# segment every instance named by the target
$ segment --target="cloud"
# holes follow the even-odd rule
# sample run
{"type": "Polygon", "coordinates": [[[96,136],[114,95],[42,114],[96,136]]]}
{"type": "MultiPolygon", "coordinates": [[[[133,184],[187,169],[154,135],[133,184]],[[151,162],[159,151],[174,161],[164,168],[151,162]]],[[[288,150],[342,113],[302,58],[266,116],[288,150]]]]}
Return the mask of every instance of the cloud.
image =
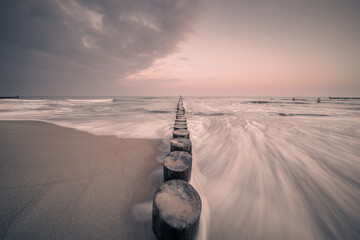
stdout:
{"type": "Polygon", "coordinates": [[[136,73],[151,66],[155,60],[166,56],[176,51],[178,43],[184,40],[192,25],[200,8],[200,0],[78,0],[50,1],[46,0],[18,1],[5,1],[0,2],[0,94],[27,94],[50,95],[87,94],[92,95],[121,93],[121,88],[114,89],[120,79],[125,79],[128,75],[136,73]]]}

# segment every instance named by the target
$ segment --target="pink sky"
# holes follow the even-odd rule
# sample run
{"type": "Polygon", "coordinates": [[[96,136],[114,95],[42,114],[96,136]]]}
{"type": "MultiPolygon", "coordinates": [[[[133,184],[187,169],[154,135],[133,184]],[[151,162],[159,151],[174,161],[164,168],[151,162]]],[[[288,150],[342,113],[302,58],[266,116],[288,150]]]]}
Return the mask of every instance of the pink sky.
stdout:
{"type": "Polygon", "coordinates": [[[156,80],[160,83],[155,89],[161,93],[168,92],[172,94],[181,93],[191,95],[292,95],[313,96],[342,95],[357,95],[360,91],[360,29],[354,21],[359,18],[352,13],[349,5],[340,10],[333,5],[317,5],[305,0],[303,4],[285,4],[280,1],[260,1],[264,4],[255,4],[250,2],[238,3],[226,0],[223,4],[208,2],[187,40],[181,43],[177,52],[165,58],[159,59],[149,68],[128,77],[129,83],[137,85],[156,80]]]}

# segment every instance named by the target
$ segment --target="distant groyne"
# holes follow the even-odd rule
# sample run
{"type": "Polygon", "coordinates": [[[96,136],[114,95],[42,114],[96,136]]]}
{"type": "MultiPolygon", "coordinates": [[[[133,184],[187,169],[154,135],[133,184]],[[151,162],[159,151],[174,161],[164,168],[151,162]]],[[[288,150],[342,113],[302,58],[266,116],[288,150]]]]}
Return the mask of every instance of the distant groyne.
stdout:
{"type": "Polygon", "coordinates": [[[360,97],[333,97],[329,96],[329,99],[360,99],[360,97]]]}
{"type": "Polygon", "coordinates": [[[0,96],[0,99],[19,99],[19,95],[15,96],[0,96]]]}
{"type": "Polygon", "coordinates": [[[175,240],[179,239],[190,240],[196,237],[198,230],[202,204],[200,197],[195,189],[189,182],[191,176],[192,164],[192,144],[190,138],[190,133],[187,127],[187,120],[185,114],[185,110],[182,97],[180,96],[177,106],[172,138],[170,141],[170,153],[165,156],[163,164],[164,182],[155,193],[153,201],[152,218],[152,228],[155,235],[158,240],[167,239],[171,239],[175,240]]]}

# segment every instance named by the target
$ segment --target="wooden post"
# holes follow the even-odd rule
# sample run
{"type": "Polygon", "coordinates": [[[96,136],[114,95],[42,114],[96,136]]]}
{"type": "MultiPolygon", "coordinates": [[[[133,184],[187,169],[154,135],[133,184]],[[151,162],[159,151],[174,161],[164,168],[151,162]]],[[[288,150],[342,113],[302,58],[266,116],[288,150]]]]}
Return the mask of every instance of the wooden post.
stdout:
{"type": "Polygon", "coordinates": [[[190,139],[190,132],[188,130],[182,129],[176,129],[178,130],[174,130],[173,134],[173,138],[185,138],[190,139]]]}
{"type": "Polygon", "coordinates": [[[171,152],[176,151],[183,151],[188,152],[191,156],[192,154],[192,145],[190,140],[185,138],[175,138],[170,140],[170,150],[171,152]]]}
{"type": "Polygon", "coordinates": [[[182,151],[174,151],[170,153],[164,158],[163,170],[164,174],[164,182],[171,180],[177,179],[186,181],[188,182],[189,181],[191,176],[192,162],[192,158],[190,154],[186,152],[182,151]]]}
{"type": "Polygon", "coordinates": [[[198,230],[202,205],[200,197],[194,188],[188,183],[182,180],[171,180],[162,184],[155,194],[153,204],[152,223],[152,227],[156,237],[159,240],[191,240],[195,238],[198,230]]]}
{"type": "Polygon", "coordinates": [[[185,129],[187,129],[187,125],[185,124],[175,124],[174,126],[174,130],[183,129],[187,130],[185,129]]]}

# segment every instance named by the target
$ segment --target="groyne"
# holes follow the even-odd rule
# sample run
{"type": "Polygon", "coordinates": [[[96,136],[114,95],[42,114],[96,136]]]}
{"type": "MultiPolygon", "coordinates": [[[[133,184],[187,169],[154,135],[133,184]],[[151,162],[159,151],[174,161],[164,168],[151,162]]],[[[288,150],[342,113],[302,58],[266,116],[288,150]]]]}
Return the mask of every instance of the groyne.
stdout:
{"type": "Polygon", "coordinates": [[[0,99],[19,99],[19,95],[15,96],[0,96],[0,99]]]}
{"type": "Polygon", "coordinates": [[[192,168],[192,144],[190,138],[190,132],[187,127],[187,120],[185,114],[185,110],[182,97],[180,96],[176,109],[176,118],[174,122],[173,137],[170,141],[170,153],[166,155],[163,163],[164,183],[159,187],[154,196],[152,214],[152,228],[157,240],[170,239],[176,240],[179,239],[190,240],[195,238],[198,231],[201,212],[202,204],[199,194],[191,184],[189,184],[192,168]]]}
{"type": "Polygon", "coordinates": [[[360,97],[333,97],[329,96],[329,99],[360,99],[360,97]]]}

